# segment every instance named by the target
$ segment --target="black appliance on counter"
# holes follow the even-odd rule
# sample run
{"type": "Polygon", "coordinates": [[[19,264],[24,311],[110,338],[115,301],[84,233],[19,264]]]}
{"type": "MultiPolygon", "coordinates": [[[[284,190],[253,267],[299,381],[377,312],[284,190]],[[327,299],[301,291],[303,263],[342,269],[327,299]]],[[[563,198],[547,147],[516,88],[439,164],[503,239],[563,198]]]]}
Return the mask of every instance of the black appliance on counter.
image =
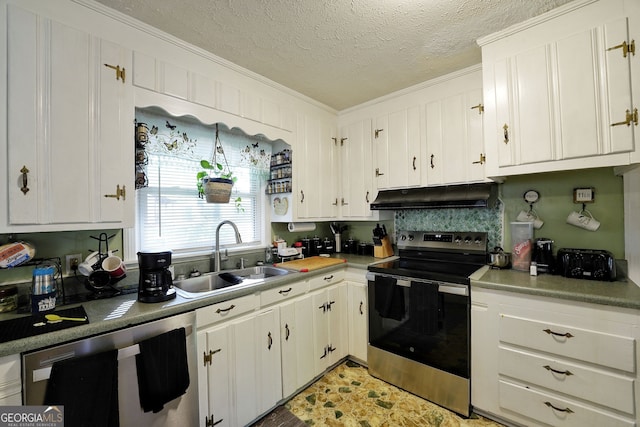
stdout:
{"type": "Polygon", "coordinates": [[[553,240],[546,238],[539,238],[534,241],[532,261],[536,262],[537,273],[555,273],[555,259],[553,255],[553,240]]]}
{"type": "Polygon", "coordinates": [[[368,266],[369,342],[367,354],[370,374],[465,416],[471,413],[470,392],[470,275],[487,263],[488,249],[487,232],[443,232],[399,231],[397,244],[399,258],[368,266]]]}
{"type": "Polygon", "coordinates": [[[563,248],[558,250],[557,256],[558,274],[570,278],[575,278],[591,280],[612,281],[616,280],[616,274],[615,259],[611,252],[604,250],[581,249],[571,248],[563,248]]]}
{"type": "Polygon", "coordinates": [[[140,273],[138,289],[138,301],[146,303],[152,303],[166,301],[176,297],[176,293],[172,281],[171,273],[169,267],[171,264],[171,252],[169,251],[151,253],[137,252],[140,273]]]}

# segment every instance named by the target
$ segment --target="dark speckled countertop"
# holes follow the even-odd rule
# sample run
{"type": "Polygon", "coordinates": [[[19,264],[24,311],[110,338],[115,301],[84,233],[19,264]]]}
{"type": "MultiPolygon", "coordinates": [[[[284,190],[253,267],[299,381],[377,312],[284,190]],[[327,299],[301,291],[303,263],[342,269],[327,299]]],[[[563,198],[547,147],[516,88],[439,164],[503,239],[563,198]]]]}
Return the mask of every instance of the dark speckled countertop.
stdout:
{"type": "MultiPolygon", "coordinates": [[[[362,270],[364,276],[368,265],[382,260],[366,256],[335,254],[334,257],[347,259],[347,263],[316,270],[308,273],[293,272],[265,283],[256,285],[249,288],[229,288],[221,290],[218,294],[196,299],[187,299],[178,295],[175,299],[166,302],[149,304],[137,302],[137,293],[123,295],[111,298],[91,301],[82,303],[89,319],[90,323],[66,329],[11,341],[0,344],[0,357],[6,355],[26,352],[105,333],[194,310],[216,303],[287,284],[302,281],[314,276],[348,267],[362,270]]],[[[14,313],[0,313],[0,328],[3,321],[25,316],[14,313]]],[[[80,305],[76,304],[60,307],[65,309],[80,305]]]]}
{"type": "Polygon", "coordinates": [[[581,302],[599,304],[624,308],[636,309],[640,310],[640,286],[629,280],[622,280],[610,282],[574,279],[555,275],[543,274],[532,276],[526,272],[509,269],[501,270],[484,267],[471,276],[472,294],[474,287],[498,290],[581,302]]]}

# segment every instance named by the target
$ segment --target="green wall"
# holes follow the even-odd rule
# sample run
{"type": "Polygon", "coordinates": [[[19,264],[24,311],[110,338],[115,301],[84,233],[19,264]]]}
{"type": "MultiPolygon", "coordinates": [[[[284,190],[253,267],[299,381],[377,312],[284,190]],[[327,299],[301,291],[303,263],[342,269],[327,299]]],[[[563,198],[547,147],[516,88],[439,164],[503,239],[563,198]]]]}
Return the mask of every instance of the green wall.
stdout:
{"type": "Polygon", "coordinates": [[[531,189],[538,191],[540,195],[539,201],[534,204],[534,209],[544,222],[543,228],[534,231],[534,238],[544,237],[554,239],[554,249],[563,248],[607,249],[617,258],[624,258],[624,209],[623,178],[615,175],[612,168],[599,168],[575,171],[569,171],[510,177],[500,186],[501,198],[504,204],[504,238],[505,246],[510,246],[510,222],[515,221],[520,210],[528,210],[528,205],[523,198],[524,192],[531,189]],[[601,224],[600,228],[594,232],[585,230],[566,223],[566,218],[572,210],[580,211],[583,205],[573,203],[573,189],[579,187],[595,187],[595,202],[587,205],[587,209],[601,224]]]}

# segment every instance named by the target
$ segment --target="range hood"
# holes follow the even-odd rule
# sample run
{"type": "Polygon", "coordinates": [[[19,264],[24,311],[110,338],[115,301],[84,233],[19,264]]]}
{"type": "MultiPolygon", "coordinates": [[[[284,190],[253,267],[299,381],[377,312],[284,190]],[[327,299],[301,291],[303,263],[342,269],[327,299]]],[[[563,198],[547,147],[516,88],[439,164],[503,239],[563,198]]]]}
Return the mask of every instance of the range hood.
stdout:
{"type": "Polygon", "coordinates": [[[493,207],[497,198],[497,183],[478,183],[476,184],[467,184],[432,187],[411,188],[380,191],[376,199],[369,207],[373,210],[427,209],[442,208],[480,208],[493,207]]]}

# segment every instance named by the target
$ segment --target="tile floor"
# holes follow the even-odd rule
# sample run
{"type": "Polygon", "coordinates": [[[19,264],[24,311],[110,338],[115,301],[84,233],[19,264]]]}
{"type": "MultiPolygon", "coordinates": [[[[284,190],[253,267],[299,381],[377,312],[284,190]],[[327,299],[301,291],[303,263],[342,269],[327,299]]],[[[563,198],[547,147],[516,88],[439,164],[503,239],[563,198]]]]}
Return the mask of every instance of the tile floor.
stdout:
{"type": "MultiPolygon", "coordinates": [[[[369,375],[366,368],[350,361],[341,364],[287,402],[284,407],[307,425],[318,426],[373,427],[411,426],[464,427],[500,427],[500,424],[474,414],[470,418],[466,419],[439,406],[390,385],[369,375]]],[[[255,425],[263,427],[273,427],[281,425],[296,425],[295,421],[291,424],[283,424],[276,421],[272,424],[267,423],[269,415],[255,425]]]]}

